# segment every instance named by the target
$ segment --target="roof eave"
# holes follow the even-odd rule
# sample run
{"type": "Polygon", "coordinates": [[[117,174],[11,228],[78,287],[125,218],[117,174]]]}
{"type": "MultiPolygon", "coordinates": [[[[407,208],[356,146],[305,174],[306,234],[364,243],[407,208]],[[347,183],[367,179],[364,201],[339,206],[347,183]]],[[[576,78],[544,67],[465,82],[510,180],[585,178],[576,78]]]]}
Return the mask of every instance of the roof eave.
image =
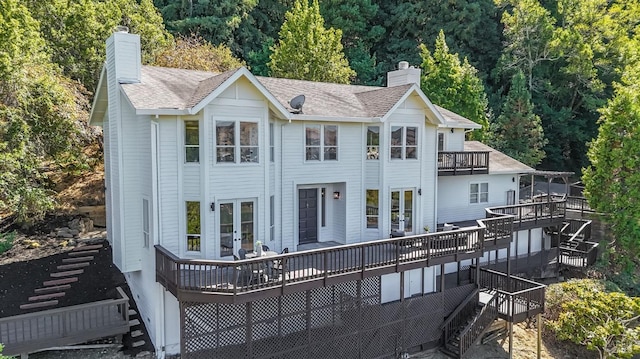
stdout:
{"type": "Polygon", "coordinates": [[[189,114],[196,114],[228,88],[233,83],[243,76],[249,80],[269,101],[272,107],[278,111],[283,118],[289,119],[291,114],[286,109],[255,77],[255,76],[248,71],[245,67],[241,67],[231,76],[196,105],[189,109],[189,114]]]}
{"type": "Polygon", "coordinates": [[[423,101],[427,107],[435,117],[437,122],[433,122],[433,119],[427,116],[431,121],[435,125],[445,124],[447,122],[443,117],[437,110],[434,105],[421,90],[417,84],[413,84],[397,102],[391,108],[381,119],[381,122],[385,122],[389,117],[411,94],[415,92],[423,101]]]}
{"type": "Polygon", "coordinates": [[[381,122],[381,117],[352,117],[330,116],[319,116],[315,115],[295,114],[290,114],[289,121],[311,121],[334,122],[345,122],[368,123],[377,123],[381,122]]]}

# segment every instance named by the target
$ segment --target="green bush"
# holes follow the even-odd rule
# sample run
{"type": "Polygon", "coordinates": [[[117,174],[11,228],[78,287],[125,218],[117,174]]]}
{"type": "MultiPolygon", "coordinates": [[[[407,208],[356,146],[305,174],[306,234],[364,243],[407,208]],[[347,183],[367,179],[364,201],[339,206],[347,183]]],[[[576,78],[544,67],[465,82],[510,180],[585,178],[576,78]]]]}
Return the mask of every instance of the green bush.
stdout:
{"type": "Polygon", "coordinates": [[[14,240],[16,235],[15,232],[10,232],[6,233],[0,233],[0,254],[5,252],[12,248],[14,240]]]}

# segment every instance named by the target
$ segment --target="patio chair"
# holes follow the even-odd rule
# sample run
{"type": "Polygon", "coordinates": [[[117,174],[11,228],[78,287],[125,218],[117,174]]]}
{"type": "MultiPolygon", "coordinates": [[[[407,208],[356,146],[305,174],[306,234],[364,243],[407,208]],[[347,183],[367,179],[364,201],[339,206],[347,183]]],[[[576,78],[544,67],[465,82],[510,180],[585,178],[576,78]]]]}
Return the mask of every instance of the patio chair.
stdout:
{"type": "MultiPolygon", "coordinates": [[[[281,275],[283,276],[285,271],[287,270],[287,266],[283,259],[275,259],[273,262],[272,273],[273,271],[273,277],[276,278],[281,275]]],[[[288,247],[287,247],[282,250],[281,254],[285,254],[290,252],[289,251],[288,247]]]]}
{"type": "MultiPolygon", "coordinates": [[[[248,281],[244,282],[247,284],[253,284],[256,279],[259,284],[262,278],[265,283],[268,279],[268,277],[265,273],[265,267],[263,263],[253,263],[255,264],[246,265],[242,266],[242,272],[248,274],[248,281]]],[[[243,247],[238,250],[238,255],[239,259],[246,259],[246,251],[243,247]]]]}
{"type": "Polygon", "coordinates": [[[270,248],[266,245],[262,245],[262,250],[266,252],[266,251],[270,251],[270,248]]]}

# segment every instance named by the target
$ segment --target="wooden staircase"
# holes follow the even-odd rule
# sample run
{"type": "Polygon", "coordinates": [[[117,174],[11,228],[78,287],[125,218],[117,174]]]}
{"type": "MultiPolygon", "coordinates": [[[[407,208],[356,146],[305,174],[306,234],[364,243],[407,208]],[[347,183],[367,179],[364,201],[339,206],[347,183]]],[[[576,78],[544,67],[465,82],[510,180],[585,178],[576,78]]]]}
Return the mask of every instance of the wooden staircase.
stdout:
{"type": "Polygon", "coordinates": [[[498,297],[496,292],[492,293],[490,299],[485,303],[481,303],[479,299],[480,290],[476,290],[472,295],[455,310],[447,319],[443,325],[444,335],[445,340],[444,345],[441,349],[443,353],[451,357],[460,359],[464,357],[470,347],[480,339],[498,317],[498,297]]]}

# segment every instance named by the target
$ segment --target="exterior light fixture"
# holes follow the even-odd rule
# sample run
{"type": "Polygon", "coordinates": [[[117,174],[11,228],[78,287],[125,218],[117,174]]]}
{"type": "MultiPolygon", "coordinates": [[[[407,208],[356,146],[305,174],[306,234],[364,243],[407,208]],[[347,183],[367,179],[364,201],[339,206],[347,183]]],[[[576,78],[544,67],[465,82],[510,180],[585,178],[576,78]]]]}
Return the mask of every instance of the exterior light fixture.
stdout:
{"type": "Polygon", "coordinates": [[[340,199],[341,197],[341,196],[340,192],[337,191],[333,193],[333,198],[336,199],[340,199]]]}

